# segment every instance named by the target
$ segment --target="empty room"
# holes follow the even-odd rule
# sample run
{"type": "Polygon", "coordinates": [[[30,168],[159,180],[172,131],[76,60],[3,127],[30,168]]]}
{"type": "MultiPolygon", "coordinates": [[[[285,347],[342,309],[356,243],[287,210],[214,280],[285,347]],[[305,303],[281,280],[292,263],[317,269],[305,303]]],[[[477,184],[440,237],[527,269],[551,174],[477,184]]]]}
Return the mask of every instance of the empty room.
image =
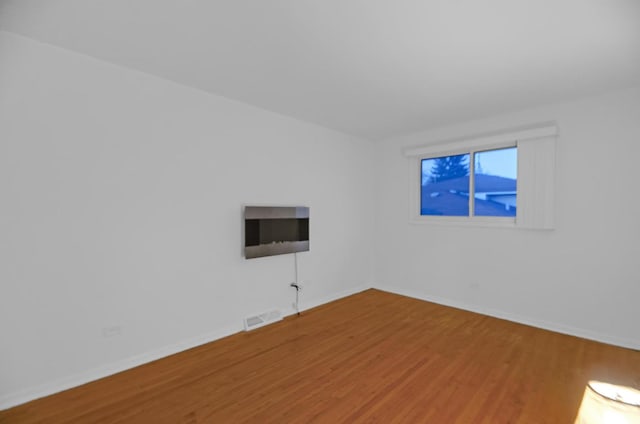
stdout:
{"type": "Polygon", "coordinates": [[[346,1],[326,0],[0,0],[0,423],[328,423],[640,424],[640,146],[640,2],[633,0],[346,1]]]}

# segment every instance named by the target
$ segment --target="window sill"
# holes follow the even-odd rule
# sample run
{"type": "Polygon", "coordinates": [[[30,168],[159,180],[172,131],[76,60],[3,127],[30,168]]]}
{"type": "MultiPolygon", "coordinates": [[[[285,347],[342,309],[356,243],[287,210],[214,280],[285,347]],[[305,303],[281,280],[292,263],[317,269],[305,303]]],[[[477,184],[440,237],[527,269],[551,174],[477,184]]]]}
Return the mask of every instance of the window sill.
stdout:
{"type": "Polygon", "coordinates": [[[473,227],[508,228],[518,228],[516,224],[515,218],[473,218],[463,217],[459,218],[451,217],[417,216],[410,219],[409,223],[413,225],[424,225],[447,226],[473,227]]]}

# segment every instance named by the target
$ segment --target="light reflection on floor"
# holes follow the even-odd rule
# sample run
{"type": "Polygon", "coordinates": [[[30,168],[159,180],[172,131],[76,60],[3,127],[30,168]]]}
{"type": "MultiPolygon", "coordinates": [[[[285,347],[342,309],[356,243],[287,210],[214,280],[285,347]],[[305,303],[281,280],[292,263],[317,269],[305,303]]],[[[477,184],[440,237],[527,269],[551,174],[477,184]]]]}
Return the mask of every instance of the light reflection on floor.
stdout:
{"type": "Polygon", "coordinates": [[[629,387],[596,381],[590,381],[586,387],[578,414],[574,424],[640,424],[640,390],[629,387]]]}

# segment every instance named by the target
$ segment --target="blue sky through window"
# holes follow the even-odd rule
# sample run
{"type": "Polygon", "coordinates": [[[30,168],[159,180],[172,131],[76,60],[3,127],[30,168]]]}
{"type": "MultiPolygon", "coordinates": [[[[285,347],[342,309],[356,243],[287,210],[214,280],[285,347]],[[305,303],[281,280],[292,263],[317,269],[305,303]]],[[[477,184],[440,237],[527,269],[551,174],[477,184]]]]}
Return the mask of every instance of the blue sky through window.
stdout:
{"type": "Polygon", "coordinates": [[[517,177],[517,147],[501,149],[481,152],[477,152],[475,156],[475,163],[476,173],[499,176],[507,178],[516,179],[517,177]]]}

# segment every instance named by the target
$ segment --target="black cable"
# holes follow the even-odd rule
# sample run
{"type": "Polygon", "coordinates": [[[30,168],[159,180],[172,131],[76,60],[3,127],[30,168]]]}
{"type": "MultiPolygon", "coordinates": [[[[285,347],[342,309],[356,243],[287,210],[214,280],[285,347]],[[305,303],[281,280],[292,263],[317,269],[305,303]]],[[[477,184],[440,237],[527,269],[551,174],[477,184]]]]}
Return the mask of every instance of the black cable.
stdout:
{"type": "Polygon", "coordinates": [[[297,252],[294,252],[294,261],[295,275],[295,279],[293,283],[291,283],[291,287],[294,287],[296,290],[296,300],[295,305],[296,311],[298,316],[300,316],[299,305],[299,295],[300,287],[298,284],[298,269],[297,256],[297,252]]]}
{"type": "Polygon", "coordinates": [[[297,315],[300,316],[299,305],[298,307],[299,299],[299,292],[300,288],[298,284],[295,282],[290,284],[292,288],[293,286],[296,290],[296,301],[295,303],[297,315]]]}

